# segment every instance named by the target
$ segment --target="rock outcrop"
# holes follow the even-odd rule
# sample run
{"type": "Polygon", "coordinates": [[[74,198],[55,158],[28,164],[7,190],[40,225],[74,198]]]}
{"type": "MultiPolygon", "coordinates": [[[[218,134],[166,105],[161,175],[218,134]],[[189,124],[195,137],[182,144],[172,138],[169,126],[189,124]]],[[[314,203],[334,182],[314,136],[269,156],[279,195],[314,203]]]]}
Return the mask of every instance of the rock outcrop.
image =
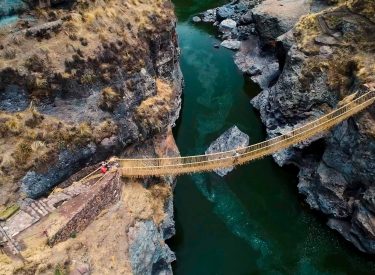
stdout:
{"type": "Polygon", "coordinates": [[[242,42],[242,47],[240,51],[235,55],[235,62],[239,69],[246,75],[250,77],[252,81],[259,85],[263,89],[267,89],[278,77],[280,73],[278,59],[274,53],[263,53],[261,45],[259,38],[253,35],[249,35],[249,40],[242,42]]]}
{"type": "MultiPolygon", "coordinates": [[[[205,152],[206,156],[208,154],[216,153],[233,150],[243,148],[249,145],[249,140],[250,140],[248,135],[240,131],[237,126],[233,126],[226,131],[218,138],[213,142],[211,144],[205,152]]],[[[234,169],[234,167],[229,167],[227,168],[214,170],[216,174],[222,177],[226,175],[234,169]]],[[[233,156],[237,155],[234,151],[233,156]]]]}
{"type": "MultiPolygon", "coordinates": [[[[226,20],[230,19],[236,21],[236,27],[222,34],[223,39],[242,39],[240,51],[236,54],[235,61],[239,68],[264,90],[251,102],[259,111],[269,137],[273,137],[286,132],[326,113],[334,108],[348,95],[355,92],[365,92],[375,81],[375,73],[368,60],[374,60],[375,3],[369,0],[361,1],[354,0],[344,1],[283,1],[265,0],[258,5],[253,1],[240,1],[228,5],[233,8],[238,2],[246,6],[246,10],[230,12],[225,10],[226,20]]],[[[373,198],[374,176],[374,130],[375,123],[373,107],[339,125],[329,133],[321,135],[274,155],[275,160],[280,166],[292,164],[300,168],[298,189],[306,196],[306,200],[311,207],[322,212],[328,216],[328,225],[340,233],[362,251],[374,254],[375,207],[373,198]]],[[[214,21],[221,20],[223,16],[216,17],[214,21]]],[[[209,14],[217,14],[218,9],[214,10],[209,14]]]]}
{"type": "Polygon", "coordinates": [[[252,9],[252,17],[255,23],[257,31],[263,42],[274,41],[276,38],[292,29],[301,16],[309,13],[310,9],[310,5],[311,1],[305,0],[264,0],[261,4],[252,9]]]}
{"type": "Polygon", "coordinates": [[[224,40],[220,45],[223,47],[234,50],[236,50],[240,49],[241,45],[241,42],[237,40],[227,39],[229,40],[224,40]]]}

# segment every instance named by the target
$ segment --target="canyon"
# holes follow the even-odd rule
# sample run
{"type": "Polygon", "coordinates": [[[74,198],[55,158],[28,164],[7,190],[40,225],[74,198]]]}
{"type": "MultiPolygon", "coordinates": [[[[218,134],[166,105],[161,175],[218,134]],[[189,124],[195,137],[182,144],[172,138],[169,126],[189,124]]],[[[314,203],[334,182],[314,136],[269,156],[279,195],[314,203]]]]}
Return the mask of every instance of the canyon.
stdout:
{"type": "Polygon", "coordinates": [[[34,1],[5,3],[0,16],[0,207],[1,274],[172,274],[181,274],[198,273],[206,269],[216,273],[257,272],[357,271],[370,274],[373,267],[363,256],[346,252],[356,249],[369,254],[375,252],[374,213],[374,107],[344,122],[332,131],[274,155],[273,160],[285,169],[276,168],[269,159],[252,166],[236,168],[223,178],[212,174],[177,178],[168,176],[143,179],[125,178],[116,173],[80,180],[100,167],[100,162],[114,155],[131,158],[164,157],[203,153],[220,134],[235,124],[249,135],[251,143],[265,139],[260,123],[265,126],[267,138],[277,136],[324,114],[336,107],[349,93],[366,91],[374,82],[374,4],[370,1],[238,0],[213,9],[213,2],[200,4],[195,11],[192,1],[175,1],[180,22],[178,26],[173,4],[166,0],[140,1],[92,1],[54,0],[47,3],[34,1]],[[324,221],[353,245],[337,254],[343,246],[331,236],[319,236],[324,230],[310,217],[293,192],[286,191],[279,183],[294,183],[290,165],[298,168],[298,189],[309,207],[325,214],[324,221]],[[322,263],[338,256],[346,265],[333,263],[328,268],[322,263]],[[214,38],[208,24],[216,25],[222,44],[214,38]],[[180,66],[185,67],[185,108],[182,103],[183,78],[180,66]],[[244,88],[250,89],[251,96],[230,94],[244,88]],[[253,184],[245,187],[240,183],[246,179],[253,184]],[[234,56],[222,47],[234,50],[234,56]],[[250,97],[257,114],[249,104],[250,97]],[[290,232],[288,238],[279,232],[290,232]],[[328,244],[333,252],[323,247],[328,244]],[[202,7],[211,8],[202,13],[202,7]]]}

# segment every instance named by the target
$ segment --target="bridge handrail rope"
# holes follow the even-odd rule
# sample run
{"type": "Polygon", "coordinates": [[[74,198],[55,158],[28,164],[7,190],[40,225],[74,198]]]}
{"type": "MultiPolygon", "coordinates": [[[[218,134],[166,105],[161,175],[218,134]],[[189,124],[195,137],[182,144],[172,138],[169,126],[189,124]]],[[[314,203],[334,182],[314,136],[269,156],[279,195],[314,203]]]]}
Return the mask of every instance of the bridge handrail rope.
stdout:
{"type": "Polygon", "coordinates": [[[284,136],[288,136],[294,132],[303,130],[318,122],[321,122],[325,118],[338,116],[336,114],[342,111],[347,111],[349,106],[350,107],[357,103],[362,102],[362,103],[374,97],[374,91],[370,91],[362,95],[356,99],[331,112],[305,124],[304,125],[284,134],[267,140],[256,144],[251,145],[247,147],[221,152],[213,153],[205,155],[201,155],[178,157],[151,158],[136,158],[126,159],[114,158],[118,161],[134,162],[136,163],[140,161],[147,161],[170,160],[177,160],[197,158],[203,157],[218,156],[228,154],[232,155],[244,149],[248,149],[255,150],[260,147],[264,147],[265,144],[269,144],[271,142],[282,140],[284,136]]]}
{"type": "Polygon", "coordinates": [[[99,167],[84,177],[77,182],[81,182],[81,183],[85,180],[87,179],[96,173],[101,169],[101,166],[99,166],[99,167]]]}

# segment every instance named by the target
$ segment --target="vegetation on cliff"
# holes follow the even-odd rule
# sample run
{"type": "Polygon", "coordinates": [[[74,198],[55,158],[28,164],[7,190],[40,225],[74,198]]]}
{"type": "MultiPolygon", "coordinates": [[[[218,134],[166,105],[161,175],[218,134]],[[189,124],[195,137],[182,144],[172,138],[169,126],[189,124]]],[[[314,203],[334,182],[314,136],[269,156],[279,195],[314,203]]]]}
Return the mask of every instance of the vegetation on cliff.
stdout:
{"type": "Polygon", "coordinates": [[[36,274],[49,273],[62,274],[95,270],[96,274],[131,273],[134,268],[170,269],[173,254],[163,240],[169,237],[162,231],[174,232],[173,226],[171,196],[171,179],[158,179],[157,184],[150,181],[128,184],[119,190],[108,189],[112,182],[103,182],[103,189],[99,189],[100,182],[76,182],[94,165],[112,155],[131,151],[136,146],[136,153],[164,155],[178,149],[162,148],[171,135],[170,127],[176,119],[180,104],[181,83],[173,7],[169,0],[93,0],[65,0],[39,1],[29,0],[29,11],[18,10],[16,23],[0,26],[0,219],[7,219],[3,226],[10,239],[0,239],[6,253],[0,255],[0,274],[36,274]],[[59,212],[64,204],[74,216],[67,224],[62,223],[68,216],[59,212]],[[158,250],[152,251],[145,249],[139,242],[154,245],[158,250]],[[62,227],[62,231],[57,232],[50,241],[50,230],[62,227]],[[151,262],[137,264],[142,255],[143,253],[151,262]],[[154,266],[154,262],[165,261],[165,266],[154,266]],[[58,197],[62,200],[54,204],[53,200],[58,197]],[[13,242],[22,246],[11,248],[13,242]],[[60,186],[49,193],[60,182],[60,186]],[[135,256],[130,255],[133,248],[135,256]]]}
{"type": "Polygon", "coordinates": [[[58,160],[58,152],[64,148],[69,150],[81,147],[91,142],[99,143],[105,138],[109,138],[117,133],[117,126],[113,121],[109,120],[104,121],[96,125],[92,125],[87,122],[83,122],[76,125],[70,125],[51,116],[40,114],[35,108],[31,107],[24,111],[13,114],[2,112],[0,115],[1,126],[0,131],[1,144],[0,149],[0,174],[5,183],[0,187],[4,195],[10,198],[16,198],[18,186],[13,184],[24,174],[24,171],[32,170],[41,171],[47,169],[46,164],[51,164],[58,160]]]}
{"type": "Polygon", "coordinates": [[[326,72],[328,77],[327,82],[331,90],[338,91],[341,98],[352,92],[353,88],[357,87],[361,84],[375,82],[375,66],[373,60],[375,53],[375,6],[373,1],[369,0],[336,0],[338,1],[330,1],[335,4],[332,8],[326,9],[319,13],[306,15],[297,23],[295,33],[299,49],[308,56],[305,65],[303,73],[302,81],[307,87],[317,73],[326,72]]]}
{"type": "MultiPolygon", "coordinates": [[[[113,0],[77,1],[51,1],[49,6],[41,6],[35,1],[28,6],[33,8],[26,13],[20,13],[17,23],[0,27],[0,176],[0,207],[15,201],[20,196],[20,181],[28,171],[44,172],[58,161],[60,152],[67,150],[73,154],[89,144],[100,145],[103,140],[122,135],[123,143],[129,142],[133,130],[126,133],[124,124],[128,115],[133,116],[134,109],[139,105],[137,115],[132,118],[143,132],[158,132],[168,124],[166,110],[169,101],[158,100],[158,104],[148,97],[157,92],[156,86],[161,87],[166,80],[161,79],[155,84],[159,72],[155,72],[157,55],[161,48],[161,36],[172,32],[174,25],[173,7],[170,1],[163,0],[147,1],[138,0],[122,1],[113,0]],[[97,112],[96,118],[92,118],[90,114],[97,112]],[[164,106],[155,110],[159,103],[164,106]],[[151,131],[142,127],[156,128],[151,131]],[[150,125],[147,120],[153,121],[150,125]]],[[[168,41],[175,42],[175,37],[167,37],[168,41]]],[[[172,51],[172,47],[164,50],[172,51]]]]}

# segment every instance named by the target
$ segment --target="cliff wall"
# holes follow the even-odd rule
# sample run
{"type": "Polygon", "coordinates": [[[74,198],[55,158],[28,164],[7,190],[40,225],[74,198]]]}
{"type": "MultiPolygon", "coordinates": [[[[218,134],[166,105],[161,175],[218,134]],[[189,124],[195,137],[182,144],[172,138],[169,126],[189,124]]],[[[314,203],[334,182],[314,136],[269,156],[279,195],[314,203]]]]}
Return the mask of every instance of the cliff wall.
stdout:
{"type": "Polygon", "coordinates": [[[66,272],[73,274],[144,274],[157,273],[170,274],[174,255],[164,241],[174,235],[173,206],[173,193],[174,179],[169,177],[134,181],[123,179],[120,186],[116,183],[105,183],[101,188],[82,188],[72,183],[90,171],[90,167],[111,156],[165,156],[178,153],[171,131],[179,115],[183,80],[179,65],[179,50],[175,31],[176,20],[171,2],[166,0],[140,1],[78,1],[60,0],[41,6],[36,2],[30,2],[27,8],[12,11],[12,20],[5,21],[11,14],[4,14],[0,32],[0,209],[13,204],[22,206],[20,212],[0,224],[8,232],[20,254],[13,255],[12,250],[0,255],[1,274],[62,274],[66,272]],[[31,217],[28,211],[58,197],[59,202],[37,217],[31,217]],[[17,215],[31,218],[17,225],[17,215]],[[90,195],[88,202],[96,206],[92,208],[84,199],[90,195]],[[58,232],[52,243],[50,234],[58,232]],[[65,209],[70,209],[72,216],[66,214],[65,209]],[[58,185],[54,193],[47,195],[58,185]]]}
{"type": "Polygon", "coordinates": [[[36,199],[83,167],[96,163],[122,150],[131,144],[148,138],[171,127],[179,114],[182,77],[178,62],[178,49],[175,31],[175,20],[172,4],[168,1],[155,1],[147,4],[135,1],[125,3],[113,0],[109,1],[77,2],[67,1],[68,7],[61,4],[50,8],[31,10],[26,14],[20,14],[17,22],[2,28],[0,43],[0,121],[1,153],[0,166],[2,186],[0,204],[4,205],[15,200],[22,194],[36,199]]]}
{"type": "MultiPolygon", "coordinates": [[[[375,85],[375,69],[372,61],[375,57],[375,3],[370,0],[336,0],[332,1],[274,0],[255,1],[243,0],[234,2],[198,15],[195,21],[214,22],[219,26],[220,36],[233,44],[240,42],[234,61],[243,72],[262,88],[262,92],[252,100],[253,106],[258,109],[269,138],[291,130],[326,113],[335,108],[350,95],[356,93],[360,94],[375,85]]],[[[329,226],[335,229],[360,250],[369,253],[375,254],[374,155],[375,106],[349,119],[331,131],[274,155],[275,161],[281,166],[292,164],[300,168],[298,189],[305,197],[311,208],[321,211],[327,216],[329,226]]]]}

